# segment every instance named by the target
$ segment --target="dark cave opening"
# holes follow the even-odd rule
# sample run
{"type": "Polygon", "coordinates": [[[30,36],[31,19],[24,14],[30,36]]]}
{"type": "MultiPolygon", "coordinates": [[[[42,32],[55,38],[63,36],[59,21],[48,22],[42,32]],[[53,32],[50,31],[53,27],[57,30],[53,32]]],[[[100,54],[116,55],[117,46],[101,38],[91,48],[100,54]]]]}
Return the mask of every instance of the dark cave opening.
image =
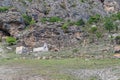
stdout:
{"type": "Polygon", "coordinates": [[[0,29],[0,31],[2,34],[2,36],[11,36],[11,35],[8,31],[4,29],[0,29]]]}

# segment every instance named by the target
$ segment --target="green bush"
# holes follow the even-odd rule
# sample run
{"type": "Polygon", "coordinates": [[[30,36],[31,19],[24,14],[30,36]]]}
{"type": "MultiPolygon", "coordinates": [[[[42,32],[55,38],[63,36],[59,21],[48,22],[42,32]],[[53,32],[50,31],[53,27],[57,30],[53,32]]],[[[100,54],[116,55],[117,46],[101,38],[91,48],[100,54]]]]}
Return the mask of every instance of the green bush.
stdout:
{"type": "Polygon", "coordinates": [[[110,17],[110,19],[116,21],[114,20],[118,20],[117,14],[112,14],[110,17]]]}
{"type": "Polygon", "coordinates": [[[75,24],[75,25],[80,26],[84,25],[86,23],[82,20],[84,19],[82,19],[78,20],[75,24]]]}
{"type": "Polygon", "coordinates": [[[116,44],[120,44],[120,36],[116,36],[115,39],[116,44]]]}
{"type": "Polygon", "coordinates": [[[55,17],[50,17],[48,21],[51,22],[57,22],[62,21],[62,19],[58,17],[54,16],[55,17]]]}
{"type": "Polygon", "coordinates": [[[84,0],[80,0],[80,2],[84,3],[85,1],[84,0]]]}
{"type": "Polygon", "coordinates": [[[69,26],[69,23],[67,22],[63,24],[62,28],[63,30],[67,30],[69,26]]]}
{"type": "Polygon", "coordinates": [[[97,38],[101,38],[102,37],[102,33],[98,32],[97,31],[96,36],[97,38]]]}
{"type": "Polygon", "coordinates": [[[120,20],[120,13],[119,11],[116,15],[119,20],[120,20]]]}
{"type": "Polygon", "coordinates": [[[27,0],[30,2],[32,2],[32,0],[27,0]]]}
{"type": "Polygon", "coordinates": [[[120,12],[119,12],[115,14],[112,14],[110,17],[110,19],[111,19],[115,21],[116,20],[120,20],[120,12]]]}
{"type": "Polygon", "coordinates": [[[112,29],[113,30],[115,27],[115,25],[114,25],[112,20],[109,18],[108,17],[105,21],[104,25],[106,30],[108,30],[110,33],[112,29]]]}
{"type": "Polygon", "coordinates": [[[118,39],[120,40],[120,36],[116,36],[115,39],[119,40],[118,39]]]}
{"type": "Polygon", "coordinates": [[[88,20],[89,25],[90,24],[98,22],[100,20],[100,16],[101,15],[97,14],[93,16],[91,16],[88,20]]]}
{"type": "Polygon", "coordinates": [[[95,33],[97,31],[97,27],[91,27],[90,30],[90,32],[95,33]]]}
{"type": "Polygon", "coordinates": [[[58,17],[54,16],[55,17],[45,18],[41,18],[41,22],[44,23],[47,21],[48,22],[57,22],[62,21],[62,19],[58,17]]]}
{"type": "Polygon", "coordinates": [[[24,21],[26,25],[30,25],[31,21],[32,21],[32,17],[26,14],[23,14],[22,16],[24,21]]]}
{"type": "Polygon", "coordinates": [[[30,23],[30,25],[34,25],[36,23],[34,19],[32,19],[30,23]]]}
{"type": "Polygon", "coordinates": [[[0,7],[0,12],[4,12],[10,9],[8,8],[10,7],[0,7]]]}
{"type": "Polygon", "coordinates": [[[40,22],[41,21],[42,23],[46,23],[44,22],[48,21],[48,18],[41,18],[40,22]]]}
{"type": "Polygon", "coordinates": [[[73,49],[72,52],[74,53],[76,53],[80,50],[76,49],[73,49]]]}
{"type": "Polygon", "coordinates": [[[6,40],[6,42],[10,45],[16,44],[17,40],[13,37],[7,37],[6,40]]]}

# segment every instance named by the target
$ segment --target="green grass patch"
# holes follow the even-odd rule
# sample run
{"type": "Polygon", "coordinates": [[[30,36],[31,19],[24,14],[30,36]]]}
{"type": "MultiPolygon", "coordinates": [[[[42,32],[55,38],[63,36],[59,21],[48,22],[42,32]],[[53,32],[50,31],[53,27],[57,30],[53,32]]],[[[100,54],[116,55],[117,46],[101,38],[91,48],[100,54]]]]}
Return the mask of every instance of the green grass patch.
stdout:
{"type": "MultiPolygon", "coordinates": [[[[16,67],[14,66],[18,67],[16,66],[20,67],[20,66],[24,67],[32,69],[31,70],[29,74],[33,73],[43,75],[41,76],[46,76],[50,79],[48,80],[78,80],[75,77],[69,74],[66,74],[63,72],[64,73],[60,72],[65,70],[72,69],[92,69],[105,68],[109,67],[118,66],[120,65],[120,59],[94,59],[85,60],[83,57],[83,59],[81,58],[75,58],[71,59],[63,59],[59,60],[57,59],[43,60],[39,60],[23,59],[9,59],[11,60],[5,59],[1,59],[0,61],[0,65],[12,66],[16,67]]],[[[91,80],[95,80],[97,78],[92,77],[91,80]]]]}
{"type": "MultiPolygon", "coordinates": [[[[21,65],[20,64],[27,66],[29,65],[30,66],[42,66],[44,68],[49,66],[49,68],[57,67],[55,68],[59,67],[66,68],[76,68],[74,69],[79,68],[99,68],[111,66],[116,65],[120,65],[119,60],[120,62],[120,59],[91,59],[87,61],[85,59],[79,58],[72,58],[74,59],[69,58],[67,59],[59,59],[61,60],[56,59],[44,60],[38,60],[24,59],[26,60],[22,59],[17,59],[19,60],[12,59],[8,60],[2,59],[5,61],[4,64],[10,64],[14,63],[16,65],[17,64],[21,65]]],[[[2,61],[1,59],[0,63],[1,65],[1,61],[2,61]]]]}
{"type": "Polygon", "coordinates": [[[32,19],[32,17],[26,14],[23,14],[22,16],[24,21],[27,27],[29,25],[34,25],[36,23],[34,19],[32,19]]]}
{"type": "Polygon", "coordinates": [[[60,17],[54,16],[49,18],[47,17],[41,18],[41,22],[43,23],[48,22],[61,22],[62,20],[60,17]]]}
{"type": "Polygon", "coordinates": [[[5,7],[0,7],[0,12],[4,12],[9,10],[9,7],[7,7],[3,6],[5,7]]]}
{"type": "Polygon", "coordinates": [[[8,37],[7,36],[6,41],[9,45],[12,45],[17,43],[17,40],[13,37],[8,37]]]}
{"type": "Polygon", "coordinates": [[[88,20],[88,22],[89,24],[96,23],[100,20],[101,16],[98,14],[91,16],[88,20]]]}

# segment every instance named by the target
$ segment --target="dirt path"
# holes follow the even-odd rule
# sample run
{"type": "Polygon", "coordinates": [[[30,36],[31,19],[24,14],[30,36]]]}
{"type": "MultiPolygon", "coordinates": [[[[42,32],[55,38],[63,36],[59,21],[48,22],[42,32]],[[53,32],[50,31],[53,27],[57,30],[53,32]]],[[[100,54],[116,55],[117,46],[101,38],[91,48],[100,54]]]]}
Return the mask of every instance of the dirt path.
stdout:
{"type": "Polygon", "coordinates": [[[87,69],[73,70],[70,69],[66,71],[68,74],[73,75],[76,77],[77,77],[83,80],[119,80],[120,78],[120,67],[112,67],[112,68],[98,69],[87,69]]]}
{"type": "Polygon", "coordinates": [[[18,67],[17,68],[13,67],[12,68],[10,67],[2,67],[4,66],[0,67],[0,80],[46,80],[44,79],[39,75],[35,74],[32,74],[28,73],[32,70],[28,68],[18,67]]]}
{"type": "MultiPolygon", "coordinates": [[[[70,69],[62,71],[63,73],[67,74],[72,75],[78,78],[78,80],[80,79],[81,80],[81,79],[84,80],[93,80],[92,78],[98,78],[94,80],[117,80],[120,79],[120,67],[115,67],[113,68],[97,69],[75,69],[77,70],[73,69],[75,70],[70,69]]],[[[48,80],[44,78],[39,75],[35,74],[34,75],[31,71],[31,75],[30,72],[31,70],[32,72],[32,69],[23,67],[7,67],[1,66],[0,69],[0,80],[48,80]]]]}

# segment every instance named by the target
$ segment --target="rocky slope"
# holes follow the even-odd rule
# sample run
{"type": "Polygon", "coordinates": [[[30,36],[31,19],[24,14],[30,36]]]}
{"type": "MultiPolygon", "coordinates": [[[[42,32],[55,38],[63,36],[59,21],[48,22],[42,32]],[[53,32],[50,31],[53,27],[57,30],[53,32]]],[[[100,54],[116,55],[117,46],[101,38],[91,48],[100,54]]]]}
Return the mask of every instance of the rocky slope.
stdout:
{"type": "Polygon", "coordinates": [[[74,0],[75,1],[71,0],[0,0],[0,5],[3,9],[3,7],[7,7],[9,9],[5,11],[0,11],[0,26],[1,36],[12,36],[18,39],[18,45],[22,45],[32,47],[36,47],[42,45],[43,45],[44,42],[46,42],[51,45],[54,45],[54,47],[62,48],[63,47],[71,46],[77,44],[85,39],[88,35],[89,34],[80,28],[82,28],[81,24],[80,27],[76,27],[76,25],[69,25],[69,27],[67,30],[63,29],[63,25],[66,25],[65,22],[70,21],[77,21],[81,19],[85,22],[92,16],[98,14],[103,17],[108,16],[112,13],[116,13],[120,11],[120,2],[117,0],[74,0]],[[25,14],[31,17],[33,21],[34,24],[31,25],[31,23],[27,24],[26,23],[23,16],[25,14]],[[45,22],[45,18],[47,18],[56,17],[56,16],[62,19],[62,21],[54,22],[56,21],[51,22],[47,20],[45,22]],[[43,23],[44,20],[45,23],[43,23]]]}

